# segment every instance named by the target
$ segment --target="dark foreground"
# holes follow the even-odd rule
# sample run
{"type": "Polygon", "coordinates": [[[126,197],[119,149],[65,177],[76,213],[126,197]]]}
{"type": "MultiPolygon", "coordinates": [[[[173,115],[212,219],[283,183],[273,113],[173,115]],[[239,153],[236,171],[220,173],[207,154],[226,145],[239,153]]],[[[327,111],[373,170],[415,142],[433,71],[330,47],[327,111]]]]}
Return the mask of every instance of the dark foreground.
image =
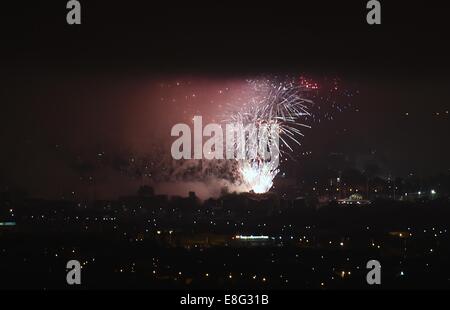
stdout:
{"type": "Polygon", "coordinates": [[[425,288],[450,289],[450,254],[448,224],[450,206],[447,199],[410,202],[376,201],[368,206],[341,206],[334,203],[316,210],[303,201],[287,202],[271,198],[260,200],[238,197],[226,199],[219,205],[201,204],[194,200],[160,201],[153,197],[125,201],[100,202],[90,205],[60,201],[56,202],[30,200],[18,202],[13,207],[15,226],[0,226],[0,289],[58,289],[73,288],[66,283],[66,263],[74,258],[82,264],[82,288],[97,289],[111,288],[128,289],[333,289],[374,289],[366,283],[367,261],[374,259],[380,261],[382,268],[382,282],[379,287],[385,289],[425,288]]]}

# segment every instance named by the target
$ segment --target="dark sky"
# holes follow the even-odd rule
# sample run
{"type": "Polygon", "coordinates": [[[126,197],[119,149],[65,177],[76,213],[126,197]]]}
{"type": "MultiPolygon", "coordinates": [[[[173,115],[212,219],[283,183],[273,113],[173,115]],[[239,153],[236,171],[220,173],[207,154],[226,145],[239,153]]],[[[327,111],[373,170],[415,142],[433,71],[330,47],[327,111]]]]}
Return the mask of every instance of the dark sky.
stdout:
{"type": "MultiPolygon", "coordinates": [[[[449,171],[450,148],[448,143],[450,98],[448,28],[444,9],[437,3],[426,2],[418,6],[406,1],[382,1],[382,26],[368,26],[365,21],[365,1],[280,1],[265,3],[254,1],[200,2],[179,4],[148,1],[90,1],[82,1],[82,26],[68,26],[65,22],[65,1],[41,2],[2,5],[0,79],[1,125],[0,184],[2,188],[20,186],[37,195],[54,196],[73,188],[78,191],[80,172],[89,175],[89,165],[83,166],[85,159],[101,152],[110,154],[147,153],[153,138],[168,135],[167,126],[191,113],[210,111],[218,107],[209,102],[217,90],[259,74],[304,74],[320,79],[338,76],[346,87],[357,89],[359,93],[351,112],[337,116],[335,122],[320,126],[306,136],[304,143],[306,149],[314,150],[317,162],[331,152],[341,152],[357,159],[375,152],[386,173],[405,175],[411,172],[423,175],[449,171]],[[183,88],[183,94],[170,90],[168,98],[182,99],[185,92],[198,92],[204,97],[193,104],[182,103],[171,105],[161,101],[168,93],[161,90],[161,83],[174,83],[178,81],[194,83],[183,88]]],[[[110,194],[120,188],[122,192],[134,190],[136,184],[124,177],[102,172],[99,183],[106,184],[103,191],[110,194]]]]}

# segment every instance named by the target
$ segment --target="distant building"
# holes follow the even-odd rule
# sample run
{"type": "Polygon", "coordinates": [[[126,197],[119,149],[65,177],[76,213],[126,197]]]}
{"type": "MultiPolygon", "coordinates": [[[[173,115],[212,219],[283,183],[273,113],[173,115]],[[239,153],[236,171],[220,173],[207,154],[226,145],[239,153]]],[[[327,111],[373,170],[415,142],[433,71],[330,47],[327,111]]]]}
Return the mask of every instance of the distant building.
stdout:
{"type": "Polygon", "coordinates": [[[338,204],[343,205],[368,205],[372,202],[369,200],[364,200],[361,194],[355,193],[357,194],[352,194],[349,198],[341,199],[337,200],[338,204]]]}
{"type": "Polygon", "coordinates": [[[436,190],[432,189],[428,191],[420,191],[416,192],[404,193],[400,198],[401,201],[407,201],[414,202],[418,200],[425,199],[432,200],[438,198],[438,194],[436,190]]]}
{"type": "Polygon", "coordinates": [[[145,185],[143,186],[141,186],[138,191],[138,196],[145,197],[153,197],[154,195],[154,191],[153,187],[152,187],[145,185]]]}

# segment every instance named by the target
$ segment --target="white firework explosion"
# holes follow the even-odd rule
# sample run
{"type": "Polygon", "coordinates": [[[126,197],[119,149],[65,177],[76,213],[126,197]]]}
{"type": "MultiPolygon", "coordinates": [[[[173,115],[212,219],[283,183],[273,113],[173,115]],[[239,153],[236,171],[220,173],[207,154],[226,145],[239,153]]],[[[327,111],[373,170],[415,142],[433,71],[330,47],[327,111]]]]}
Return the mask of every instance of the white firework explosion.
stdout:
{"type": "MultiPolygon", "coordinates": [[[[268,161],[260,157],[253,159],[243,159],[239,160],[239,172],[244,185],[248,191],[252,191],[256,193],[263,193],[268,192],[273,185],[273,180],[279,171],[278,167],[279,157],[288,152],[282,151],[281,146],[285,146],[291,153],[293,149],[290,143],[294,143],[301,145],[298,137],[303,136],[301,128],[310,128],[310,126],[300,122],[301,119],[311,115],[308,111],[308,104],[312,104],[312,101],[303,97],[303,94],[309,90],[298,83],[293,79],[286,81],[279,81],[268,79],[261,80],[248,80],[250,88],[250,100],[239,109],[230,114],[227,121],[232,123],[243,124],[244,126],[253,125],[253,128],[258,128],[262,126],[270,126],[270,128],[276,128],[281,144],[270,141],[272,147],[275,147],[276,152],[270,155],[277,156],[268,161]]],[[[236,147],[248,147],[248,139],[244,139],[245,146],[239,146],[240,140],[236,141],[236,147]]]]}

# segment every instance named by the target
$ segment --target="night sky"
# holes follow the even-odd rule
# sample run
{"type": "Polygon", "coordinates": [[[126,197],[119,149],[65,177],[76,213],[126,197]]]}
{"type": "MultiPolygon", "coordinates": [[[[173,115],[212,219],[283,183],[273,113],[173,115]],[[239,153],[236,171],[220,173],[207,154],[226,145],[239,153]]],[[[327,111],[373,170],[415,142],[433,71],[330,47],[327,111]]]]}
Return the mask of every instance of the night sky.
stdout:
{"type": "Polygon", "coordinates": [[[442,7],[430,5],[426,8],[382,2],[382,26],[368,26],[365,21],[365,1],[339,1],[302,4],[249,2],[245,5],[239,2],[153,5],[150,1],[124,2],[82,1],[82,26],[68,26],[65,22],[65,1],[52,2],[2,6],[0,78],[0,136],[2,145],[0,155],[0,190],[23,189],[36,196],[55,197],[72,192],[89,192],[89,177],[95,176],[96,191],[100,197],[115,197],[120,194],[133,193],[141,182],[131,175],[122,162],[155,155],[155,144],[167,151],[164,144],[171,141],[170,128],[177,122],[187,122],[198,113],[214,121],[229,102],[236,99],[245,79],[265,75],[305,75],[320,83],[337,78],[342,88],[351,91],[355,96],[337,103],[350,106],[335,114],[334,120],[317,124],[305,133],[302,149],[295,152],[299,160],[289,171],[291,177],[314,174],[315,168],[325,163],[330,152],[344,154],[358,169],[366,158],[374,158],[383,169],[383,176],[431,175],[450,172],[450,148],[448,143],[450,102],[448,28],[442,7]],[[302,152],[312,152],[311,156],[302,157],[302,152]]]}

